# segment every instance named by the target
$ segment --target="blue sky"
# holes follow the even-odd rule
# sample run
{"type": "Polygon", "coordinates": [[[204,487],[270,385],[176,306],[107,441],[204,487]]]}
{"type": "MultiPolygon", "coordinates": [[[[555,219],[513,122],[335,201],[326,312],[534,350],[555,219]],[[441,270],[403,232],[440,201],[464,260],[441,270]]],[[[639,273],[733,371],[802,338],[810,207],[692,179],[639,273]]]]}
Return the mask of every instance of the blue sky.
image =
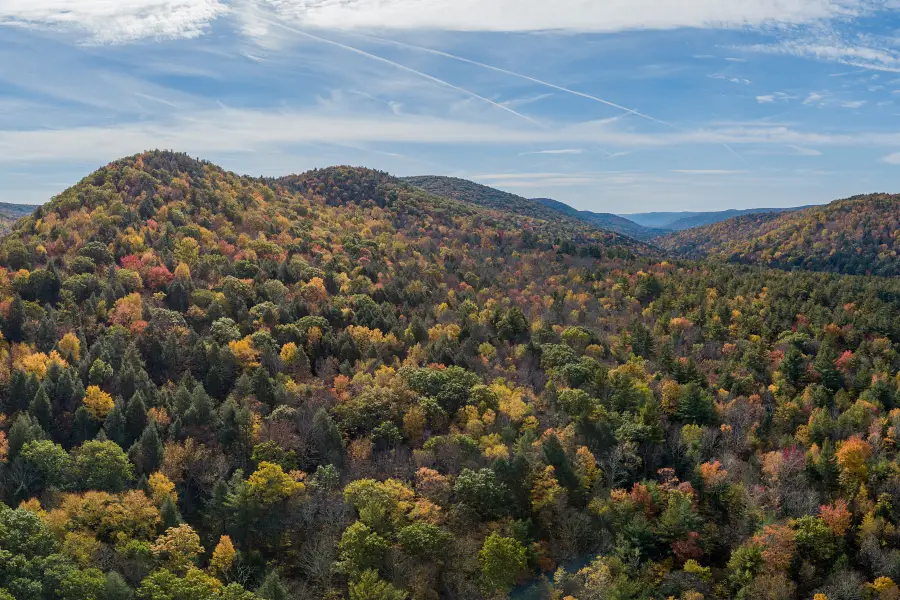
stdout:
{"type": "Polygon", "coordinates": [[[40,203],[110,160],[151,148],[178,149],[248,175],[278,175],[336,164],[366,165],[400,175],[441,174],[463,177],[531,197],[549,196],[582,209],[623,213],[656,210],[704,210],[817,203],[868,191],[900,191],[900,19],[891,0],[373,0],[4,0],[0,2],[0,201],[40,203]]]}

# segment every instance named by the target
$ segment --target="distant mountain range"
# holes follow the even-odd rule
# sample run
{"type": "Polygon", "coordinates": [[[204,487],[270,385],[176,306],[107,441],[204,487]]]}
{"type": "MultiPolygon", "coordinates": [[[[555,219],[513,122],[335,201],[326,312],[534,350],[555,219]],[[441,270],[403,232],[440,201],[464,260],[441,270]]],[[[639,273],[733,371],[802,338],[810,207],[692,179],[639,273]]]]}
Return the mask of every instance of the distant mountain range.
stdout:
{"type": "Polygon", "coordinates": [[[789,212],[808,207],[790,208],[773,208],[737,209],[708,212],[655,212],[620,215],[579,210],[562,202],[549,198],[527,198],[460,178],[441,176],[416,176],[403,178],[406,182],[439,196],[457,199],[497,210],[511,211],[522,215],[551,220],[564,215],[599,228],[647,242],[655,240],[670,233],[708,225],[745,215],[789,212]]]}
{"type": "Polygon", "coordinates": [[[548,220],[557,220],[562,216],[602,229],[643,241],[668,233],[668,230],[648,228],[616,215],[608,213],[596,213],[578,210],[561,202],[546,198],[530,199],[463,179],[443,176],[418,176],[403,178],[406,182],[439,196],[460,200],[496,210],[511,211],[526,216],[548,220]]]}
{"type": "Polygon", "coordinates": [[[680,231],[712,224],[745,215],[789,212],[810,207],[808,205],[803,207],[734,209],[706,212],[654,212],[627,214],[620,214],[619,216],[647,228],[655,228],[672,231],[680,231]]]}
{"type": "Polygon", "coordinates": [[[609,213],[599,213],[578,210],[564,203],[548,198],[536,198],[535,201],[573,217],[606,229],[641,240],[649,240],[671,232],[667,229],[644,226],[621,216],[609,213]]]}
{"type": "Polygon", "coordinates": [[[788,212],[745,215],[703,227],[677,232],[655,239],[653,243],[679,256],[696,259],[711,258],[737,263],[754,264],[791,270],[827,271],[846,274],[900,276],[900,238],[896,235],[900,227],[900,195],[870,194],[788,212]]]}

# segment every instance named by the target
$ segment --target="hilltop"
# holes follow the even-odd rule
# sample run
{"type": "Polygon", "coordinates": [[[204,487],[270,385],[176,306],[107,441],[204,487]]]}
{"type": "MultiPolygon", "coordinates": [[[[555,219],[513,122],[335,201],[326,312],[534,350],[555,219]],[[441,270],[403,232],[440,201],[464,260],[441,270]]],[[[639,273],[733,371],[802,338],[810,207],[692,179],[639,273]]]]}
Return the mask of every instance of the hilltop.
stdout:
{"type": "Polygon", "coordinates": [[[900,197],[884,194],[873,194],[860,196],[790,212],[755,214],[735,218],[708,226],[670,234],[654,241],[662,247],[680,255],[696,258],[708,257],[740,263],[757,264],[785,269],[799,269],[850,274],[895,276],[900,274],[900,260],[897,255],[900,245],[896,235],[900,218],[900,197]]]}

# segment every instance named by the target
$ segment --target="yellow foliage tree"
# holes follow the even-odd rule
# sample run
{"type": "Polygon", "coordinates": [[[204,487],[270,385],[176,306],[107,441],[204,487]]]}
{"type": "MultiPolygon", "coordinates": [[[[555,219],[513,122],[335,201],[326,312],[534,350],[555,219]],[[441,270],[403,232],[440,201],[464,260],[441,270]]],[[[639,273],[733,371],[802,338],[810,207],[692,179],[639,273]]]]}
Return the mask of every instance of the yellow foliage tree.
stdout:
{"type": "Polygon", "coordinates": [[[230,537],[226,535],[222,535],[214,551],[209,564],[210,572],[216,576],[221,576],[227,573],[231,567],[236,557],[236,551],[230,537]]]}
{"type": "Polygon", "coordinates": [[[112,396],[102,390],[99,386],[92,385],[87,388],[83,402],[85,406],[94,418],[98,420],[103,420],[114,407],[114,402],[112,396]]]}
{"type": "Polygon", "coordinates": [[[175,278],[182,281],[189,281],[191,278],[191,274],[190,269],[188,265],[182,262],[176,268],[174,274],[175,278]]]}
{"type": "Polygon", "coordinates": [[[63,356],[68,359],[76,361],[80,359],[80,348],[81,346],[79,338],[74,334],[68,331],[58,343],[58,347],[63,356]]]}
{"type": "Polygon", "coordinates": [[[282,501],[303,490],[304,485],[282,469],[280,465],[262,460],[255,472],[248,479],[248,492],[262,504],[272,504],[282,501]]]}
{"type": "Polygon", "coordinates": [[[854,491],[860,486],[865,484],[868,473],[867,462],[872,453],[870,444],[859,437],[855,436],[843,442],[836,452],[837,462],[841,470],[840,477],[843,484],[854,491]]]}
{"type": "Polygon", "coordinates": [[[563,492],[557,481],[555,474],[555,468],[552,466],[547,466],[534,480],[531,491],[532,505],[533,510],[537,511],[556,502],[563,492]]]}
{"type": "Polygon", "coordinates": [[[15,368],[35,375],[39,380],[43,380],[51,363],[55,362],[64,368],[68,367],[68,363],[61,357],[57,351],[52,351],[49,356],[43,352],[31,353],[21,356],[15,363],[15,368]]]}
{"type": "Polygon", "coordinates": [[[151,551],[154,557],[159,560],[168,568],[174,571],[184,572],[191,566],[198,555],[204,552],[199,536],[188,524],[183,524],[176,527],[169,527],[154,543],[151,547],[151,551]]]}
{"type": "Polygon", "coordinates": [[[258,359],[260,352],[253,346],[251,338],[248,336],[243,339],[229,342],[229,347],[237,360],[245,367],[254,367],[259,365],[258,359]]]}
{"type": "Polygon", "coordinates": [[[175,484],[164,474],[160,472],[155,472],[148,477],[148,485],[150,489],[150,496],[156,506],[161,506],[164,502],[166,498],[171,498],[172,502],[177,502],[177,493],[175,490],[175,484]]]}
{"type": "Polygon", "coordinates": [[[176,242],[174,252],[175,258],[181,262],[186,264],[190,267],[195,265],[199,259],[199,244],[195,239],[186,237],[176,242]]]}

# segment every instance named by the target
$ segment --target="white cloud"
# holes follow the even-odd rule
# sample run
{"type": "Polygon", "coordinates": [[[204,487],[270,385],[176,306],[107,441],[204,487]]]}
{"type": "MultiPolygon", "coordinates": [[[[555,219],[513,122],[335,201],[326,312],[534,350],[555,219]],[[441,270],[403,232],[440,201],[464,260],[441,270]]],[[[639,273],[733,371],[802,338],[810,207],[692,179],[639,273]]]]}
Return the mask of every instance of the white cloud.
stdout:
{"type": "Polygon", "coordinates": [[[824,98],[824,96],[820,94],[812,91],[802,103],[806,105],[813,104],[818,102],[824,98]]]}
{"type": "MultiPolygon", "coordinates": [[[[698,129],[651,133],[641,132],[609,122],[589,122],[545,128],[528,127],[509,117],[499,118],[486,114],[454,119],[411,114],[396,115],[388,111],[368,113],[325,107],[287,110],[201,110],[179,111],[177,115],[105,126],[0,130],[0,163],[32,163],[69,160],[103,162],[152,148],[170,148],[213,159],[224,155],[250,155],[287,149],[306,144],[330,145],[382,143],[484,147],[519,146],[556,147],[566,150],[582,145],[613,147],[623,151],[639,149],[670,149],[728,144],[747,147],[751,150],[778,147],[792,147],[797,154],[813,156],[816,151],[806,147],[871,147],[900,148],[900,131],[877,129],[842,133],[806,131],[784,126],[758,125],[712,125],[698,129]]],[[[694,174],[713,174],[721,171],[694,170],[694,174]]]]}
{"type": "Polygon", "coordinates": [[[847,108],[854,109],[859,108],[868,103],[864,100],[858,100],[856,101],[846,101],[841,103],[842,108],[847,108]]]}
{"type": "Polygon", "coordinates": [[[817,156],[821,156],[823,153],[820,151],[815,149],[802,147],[803,146],[789,145],[788,147],[796,152],[797,156],[808,156],[812,157],[817,156]]]}
{"type": "Polygon", "coordinates": [[[0,24],[10,25],[48,27],[58,29],[73,29],[88,35],[91,41],[99,43],[118,43],[129,42],[145,38],[190,38],[202,35],[211,21],[228,12],[229,8],[220,0],[3,0],[0,4],[0,24]]]}
{"type": "Polygon", "coordinates": [[[882,162],[893,165],[900,165],[900,152],[896,152],[888,155],[882,158],[882,162]]]}
{"type": "Polygon", "coordinates": [[[673,173],[697,175],[725,175],[747,173],[743,170],[705,169],[680,169],[678,170],[672,170],[673,173]]]}
{"type": "Polygon", "coordinates": [[[283,15],[306,25],[328,29],[378,28],[383,29],[433,29],[471,31],[514,31],[559,30],[590,32],[603,32],[642,29],[664,29],[684,27],[756,26],[778,23],[801,24],[842,16],[855,15],[864,10],[864,0],[682,0],[678,2],[661,2],[657,0],[558,0],[552,3],[541,0],[342,0],[260,0],[283,15]]]}
{"type": "Polygon", "coordinates": [[[229,12],[242,16],[244,33],[261,40],[270,28],[253,17],[261,10],[306,27],[336,30],[371,29],[395,30],[516,31],[557,30],[575,32],[604,32],[664,29],[684,27],[729,27],[808,24],[867,13],[871,0],[683,0],[663,3],[658,0],[559,0],[552,2],[540,0],[136,0],[3,0],[0,4],[0,24],[77,30],[96,43],[122,43],[148,38],[195,37],[204,33],[212,21],[229,12]]]}
{"type": "Polygon", "coordinates": [[[796,99],[796,96],[792,96],[783,92],[775,92],[771,94],[757,96],[756,99],[758,103],[763,104],[778,102],[785,102],[791,100],[796,99]]]}
{"type": "Polygon", "coordinates": [[[755,45],[742,48],[743,50],[808,58],[828,61],[861,68],[891,72],[900,72],[900,54],[891,48],[893,40],[884,40],[873,37],[865,38],[863,46],[858,38],[848,41],[841,40],[839,35],[833,33],[834,40],[828,43],[821,42],[816,36],[785,41],[780,43],[755,45]]]}
{"type": "Polygon", "coordinates": [[[582,154],[583,151],[580,149],[554,149],[550,150],[543,150],[531,152],[524,152],[519,155],[532,155],[536,154],[541,155],[573,155],[582,154]]]}

